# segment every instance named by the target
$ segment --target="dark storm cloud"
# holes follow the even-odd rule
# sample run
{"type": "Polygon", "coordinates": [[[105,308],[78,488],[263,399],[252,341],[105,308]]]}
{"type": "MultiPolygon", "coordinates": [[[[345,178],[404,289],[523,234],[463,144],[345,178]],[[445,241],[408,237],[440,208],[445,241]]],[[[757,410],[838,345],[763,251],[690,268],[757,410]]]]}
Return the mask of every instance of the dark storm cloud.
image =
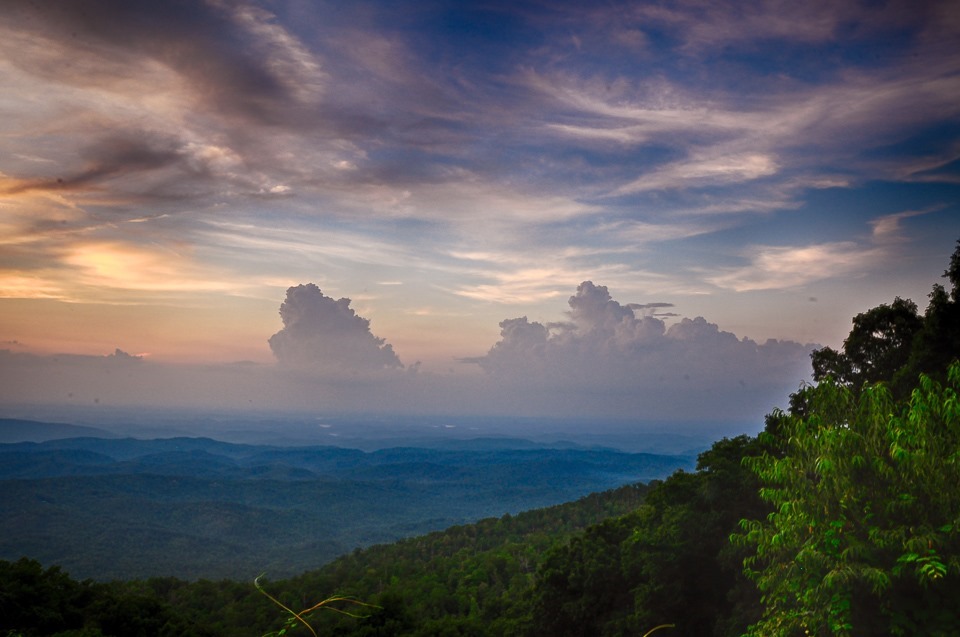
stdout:
{"type": "MultiPolygon", "coordinates": [[[[366,184],[439,183],[449,179],[448,160],[468,163],[464,151],[479,131],[471,122],[491,99],[443,78],[449,70],[426,64],[396,29],[376,30],[354,14],[355,23],[337,24],[326,7],[313,7],[312,28],[304,32],[297,23],[283,23],[271,10],[284,11],[290,6],[239,2],[82,0],[48,3],[13,0],[6,12],[8,30],[39,49],[10,55],[11,62],[43,81],[101,93],[79,107],[91,111],[88,136],[119,128],[136,133],[138,119],[165,132],[194,154],[211,147],[233,154],[230,174],[207,174],[208,179],[244,184],[238,191],[252,196],[284,182],[309,190],[322,190],[333,183],[366,184]],[[101,100],[109,95],[114,100],[135,100],[118,110],[101,100]],[[149,85],[150,74],[159,74],[158,84],[149,85]],[[351,170],[330,168],[350,163],[351,170]],[[297,36],[309,36],[309,44],[297,36]]],[[[25,188],[64,187],[64,183],[24,178],[25,188]]],[[[387,10],[379,19],[390,25],[387,10]]]]}
{"type": "Polygon", "coordinates": [[[147,173],[178,165],[182,170],[187,168],[183,154],[178,150],[174,141],[169,139],[151,140],[147,133],[124,135],[113,134],[78,152],[84,160],[84,164],[77,172],[43,179],[4,180],[5,184],[0,181],[0,192],[10,195],[36,190],[53,191],[83,191],[98,188],[104,181],[133,174],[147,173]]]}
{"type": "Polygon", "coordinates": [[[175,69],[194,84],[198,93],[212,106],[220,110],[267,122],[279,122],[278,108],[295,96],[259,45],[251,41],[235,18],[242,5],[183,1],[155,2],[147,0],[67,0],[63,2],[43,3],[15,0],[8,8],[20,28],[28,32],[32,31],[58,42],[65,48],[111,61],[115,64],[95,70],[88,68],[79,76],[68,54],[31,69],[67,81],[81,82],[85,85],[111,82],[110,70],[121,72],[121,65],[138,57],[156,60],[175,69]]]}
{"type": "Polygon", "coordinates": [[[350,307],[351,300],[347,298],[334,299],[323,294],[317,286],[312,283],[289,288],[285,300],[281,305],[280,312],[284,327],[269,339],[270,348],[282,366],[301,370],[336,371],[341,373],[355,371],[374,371],[390,368],[401,368],[402,364],[389,344],[371,333],[368,320],[358,315],[350,307]]]}

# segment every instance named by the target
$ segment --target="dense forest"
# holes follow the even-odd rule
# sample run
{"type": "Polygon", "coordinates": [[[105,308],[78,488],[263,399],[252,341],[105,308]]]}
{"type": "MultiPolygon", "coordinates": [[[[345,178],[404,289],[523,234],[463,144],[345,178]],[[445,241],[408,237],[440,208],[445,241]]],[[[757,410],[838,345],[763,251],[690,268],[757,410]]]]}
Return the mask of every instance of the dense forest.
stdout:
{"type": "Polygon", "coordinates": [[[898,299],[858,315],[841,350],[823,348],[812,355],[814,383],[792,394],[789,411],[769,413],[760,436],[720,440],[700,456],[695,472],[678,472],[664,480],[603,493],[563,505],[495,519],[355,552],[293,579],[242,583],[156,579],[109,583],[80,582],[31,560],[0,563],[0,629],[11,635],[241,635],[284,634],[356,636],[498,635],[563,636],[641,635],[663,625],[657,635],[960,635],[960,433],[960,242],[945,273],[951,288],[935,284],[923,315],[912,301],[898,299]]]}
{"type": "Polygon", "coordinates": [[[273,578],[289,577],[322,565],[355,548],[381,544],[495,516],[567,502],[594,492],[668,476],[679,468],[693,468],[694,456],[667,456],[588,448],[499,448],[513,442],[484,439],[463,442],[463,449],[389,448],[369,452],[328,446],[284,447],[233,444],[209,439],[176,437],[156,440],[79,438],[0,445],[0,557],[13,559],[26,555],[43,563],[56,564],[75,577],[108,580],[174,576],[184,579],[247,579],[266,569],[273,578]]]}

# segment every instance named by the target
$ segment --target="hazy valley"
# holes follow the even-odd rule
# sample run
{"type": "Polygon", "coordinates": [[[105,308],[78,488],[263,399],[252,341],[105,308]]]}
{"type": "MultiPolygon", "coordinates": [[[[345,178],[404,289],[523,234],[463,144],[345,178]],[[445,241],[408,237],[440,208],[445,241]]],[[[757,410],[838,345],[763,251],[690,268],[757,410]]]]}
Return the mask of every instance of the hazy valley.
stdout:
{"type": "Polygon", "coordinates": [[[266,570],[272,576],[289,576],[323,564],[358,547],[387,542],[472,521],[567,502],[594,492],[664,477],[681,468],[691,469],[695,455],[638,453],[559,442],[550,445],[503,437],[448,439],[420,437],[421,446],[396,446],[370,450],[314,445],[287,446],[231,443],[205,438],[180,437],[152,439],[121,438],[107,431],[58,424],[0,420],[0,436],[6,440],[54,438],[40,442],[8,442],[0,445],[0,558],[13,560],[26,555],[48,565],[59,565],[76,577],[103,580],[173,575],[185,579],[226,577],[247,580],[266,570]]]}

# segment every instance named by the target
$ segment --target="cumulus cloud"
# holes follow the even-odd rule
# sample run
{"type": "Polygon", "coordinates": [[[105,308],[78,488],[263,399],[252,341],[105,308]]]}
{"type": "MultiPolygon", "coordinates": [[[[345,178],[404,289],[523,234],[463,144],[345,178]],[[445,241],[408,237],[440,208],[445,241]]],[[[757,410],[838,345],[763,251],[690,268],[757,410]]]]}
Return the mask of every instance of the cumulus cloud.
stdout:
{"type": "Polygon", "coordinates": [[[332,410],[358,413],[476,415],[657,423],[735,424],[742,431],[759,428],[763,415],[784,402],[809,374],[809,352],[816,346],[772,339],[762,343],[736,336],[701,317],[674,320],[668,325],[656,312],[673,307],[667,303],[624,304],[612,298],[607,288],[588,281],[579,284],[562,321],[540,322],[523,317],[502,320],[499,340],[484,355],[468,360],[478,366],[462,374],[407,373],[390,345],[370,331],[370,322],[350,308],[351,299],[327,297],[314,283],[289,288],[280,309],[284,327],[268,340],[279,365],[168,365],[118,349],[106,356],[39,355],[0,349],[0,404],[35,403],[212,407],[293,410],[332,410]]]}
{"type": "Polygon", "coordinates": [[[682,412],[685,417],[715,418],[720,414],[733,418],[767,411],[790,392],[807,375],[808,355],[814,346],[789,341],[769,340],[761,344],[747,338],[739,338],[700,317],[686,318],[668,327],[664,321],[649,312],[666,304],[624,305],[613,299],[606,288],[586,280],[569,299],[568,322],[545,325],[522,317],[502,321],[500,339],[485,356],[474,359],[498,387],[502,398],[517,408],[551,405],[553,410],[580,415],[633,412],[637,418],[652,417],[670,418],[682,412]]]}
{"type": "Polygon", "coordinates": [[[390,344],[372,334],[369,320],[358,315],[350,306],[351,300],[347,298],[334,299],[323,294],[319,287],[311,283],[289,288],[279,311],[284,327],[269,339],[269,346],[282,366],[300,370],[355,371],[373,371],[403,367],[390,344]]]}

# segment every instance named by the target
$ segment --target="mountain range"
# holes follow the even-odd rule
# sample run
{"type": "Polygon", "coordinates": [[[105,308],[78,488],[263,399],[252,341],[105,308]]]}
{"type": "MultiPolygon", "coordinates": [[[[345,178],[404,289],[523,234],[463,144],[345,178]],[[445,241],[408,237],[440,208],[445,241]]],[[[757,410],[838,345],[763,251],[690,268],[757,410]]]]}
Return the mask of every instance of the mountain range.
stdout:
{"type": "MultiPolygon", "coordinates": [[[[371,451],[327,446],[277,446],[229,443],[209,438],[184,437],[149,439],[86,436],[49,439],[54,433],[98,433],[49,423],[32,423],[39,442],[7,442],[0,447],[0,560],[28,557],[63,567],[75,577],[102,580],[163,576],[248,579],[266,570],[273,576],[289,576],[323,564],[356,548],[383,543],[485,518],[559,504],[602,490],[663,477],[694,465],[694,456],[629,453],[608,448],[550,447],[522,439],[486,438],[458,441],[455,448],[393,447],[371,451]]],[[[8,440],[12,429],[30,430],[26,421],[2,421],[0,427],[8,440]]]]}

